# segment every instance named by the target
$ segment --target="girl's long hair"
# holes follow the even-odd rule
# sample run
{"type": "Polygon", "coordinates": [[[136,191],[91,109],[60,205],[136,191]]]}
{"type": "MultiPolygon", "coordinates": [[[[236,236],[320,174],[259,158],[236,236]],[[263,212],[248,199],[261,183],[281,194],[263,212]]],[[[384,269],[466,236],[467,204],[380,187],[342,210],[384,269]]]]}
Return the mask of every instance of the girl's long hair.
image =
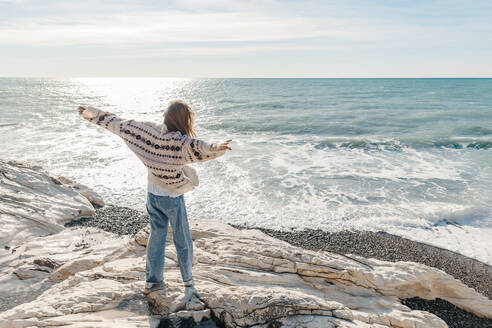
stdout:
{"type": "Polygon", "coordinates": [[[171,101],[167,109],[164,114],[164,121],[169,131],[179,131],[182,135],[186,135],[190,137],[196,138],[196,133],[194,129],[194,113],[190,106],[181,100],[175,100],[171,101]]]}

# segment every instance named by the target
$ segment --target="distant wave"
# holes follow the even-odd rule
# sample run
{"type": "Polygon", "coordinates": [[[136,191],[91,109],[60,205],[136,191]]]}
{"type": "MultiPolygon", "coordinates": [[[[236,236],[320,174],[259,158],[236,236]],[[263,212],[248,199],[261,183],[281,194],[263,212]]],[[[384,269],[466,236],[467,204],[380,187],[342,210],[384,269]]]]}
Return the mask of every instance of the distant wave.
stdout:
{"type": "Polygon", "coordinates": [[[492,129],[479,126],[472,126],[474,127],[469,127],[458,129],[456,129],[456,132],[462,135],[477,136],[481,136],[492,135],[492,129]]]}
{"type": "Polygon", "coordinates": [[[242,132],[269,132],[278,133],[284,135],[321,135],[326,134],[328,130],[332,134],[339,134],[356,136],[371,133],[372,130],[354,125],[328,125],[322,121],[309,121],[305,119],[298,119],[298,122],[293,123],[291,118],[270,118],[272,119],[242,121],[238,122],[220,122],[207,125],[206,128],[212,130],[228,130],[241,133],[242,132]]]}
{"type": "Polygon", "coordinates": [[[373,150],[392,150],[397,151],[406,148],[412,148],[416,149],[429,148],[462,149],[488,149],[492,148],[492,140],[482,140],[457,138],[439,139],[426,139],[404,140],[393,139],[389,140],[376,140],[352,139],[330,138],[317,143],[314,147],[319,149],[330,148],[362,149],[373,150]]]}

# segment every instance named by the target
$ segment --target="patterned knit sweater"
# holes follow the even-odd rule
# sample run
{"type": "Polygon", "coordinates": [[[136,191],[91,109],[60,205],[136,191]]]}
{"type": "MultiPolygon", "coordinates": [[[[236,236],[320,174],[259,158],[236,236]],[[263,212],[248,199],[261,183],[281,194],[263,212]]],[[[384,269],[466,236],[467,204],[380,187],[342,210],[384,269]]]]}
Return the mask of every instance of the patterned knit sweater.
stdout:
{"type": "Polygon", "coordinates": [[[186,164],[214,159],[224,154],[227,150],[219,150],[217,143],[210,143],[183,135],[179,132],[168,131],[166,124],[160,125],[156,123],[122,119],[114,114],[89,106],[84,106],[85,110],[81,113],[82,117],[90,122],[105,128],[122,138],[127,146],[131,149],[147,168],[148,174],[148,182],[170,192],[173,198],[195,188],[199,183],[196,171],[186,164]]]}

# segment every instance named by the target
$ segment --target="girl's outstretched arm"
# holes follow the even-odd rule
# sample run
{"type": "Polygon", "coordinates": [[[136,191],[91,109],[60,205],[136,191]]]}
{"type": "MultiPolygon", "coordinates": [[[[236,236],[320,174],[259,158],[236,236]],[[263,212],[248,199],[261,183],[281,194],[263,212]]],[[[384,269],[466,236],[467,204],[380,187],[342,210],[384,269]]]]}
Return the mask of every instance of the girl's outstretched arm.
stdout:
{"type": "Polygon", "coordinates": [[[184,155],[183,157],[186,163],[201,162],[214,159],[224,154],[227,150],[231,150],[228,144],[233,140],[229,139],[223,143],[209,143],[203,140],[187,137],[189,136],[183,135],[183,149],[184,155]]]}
{"type": "Polygon", "coordinates": [[[132,120],[123,119],[110,112],[107,112],[91,106],[78,106],[78,113],[85,119],[94,124],[96,124],[116,134],[121,136],[122,132],[125,128],[132,120]]]}

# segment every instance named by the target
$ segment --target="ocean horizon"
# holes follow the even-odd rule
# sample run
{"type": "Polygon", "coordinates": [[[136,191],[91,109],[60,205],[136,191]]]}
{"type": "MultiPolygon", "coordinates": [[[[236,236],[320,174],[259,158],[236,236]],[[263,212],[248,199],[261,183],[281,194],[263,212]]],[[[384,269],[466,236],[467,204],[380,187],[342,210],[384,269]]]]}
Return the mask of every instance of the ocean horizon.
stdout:
{"type": "Polygon", "coordinates": [[[492,78],[158,78],[116,78],[0,78],[0,109],[3,115],[0,124],[0,158],[41,165],[52,174],[69,177],[96,190],[109,203],[145,211],[146,187],[146,169],[117,136],[80,118],[77,112],[77,105],[91,105],[114,113],[121,117],[162,123],[162,113],[171,99],[183,99],[195,110],[199,138],[208,141],[232,140],[232,151],[217,160],[193,165],[199,171],[200,187],[185,195],[190,219],[212,219],[234,224],[282,230],[315,229],[330,231],[353,230],[384,231],[458,252],[492,265],[492,191],[492,78]]]}

